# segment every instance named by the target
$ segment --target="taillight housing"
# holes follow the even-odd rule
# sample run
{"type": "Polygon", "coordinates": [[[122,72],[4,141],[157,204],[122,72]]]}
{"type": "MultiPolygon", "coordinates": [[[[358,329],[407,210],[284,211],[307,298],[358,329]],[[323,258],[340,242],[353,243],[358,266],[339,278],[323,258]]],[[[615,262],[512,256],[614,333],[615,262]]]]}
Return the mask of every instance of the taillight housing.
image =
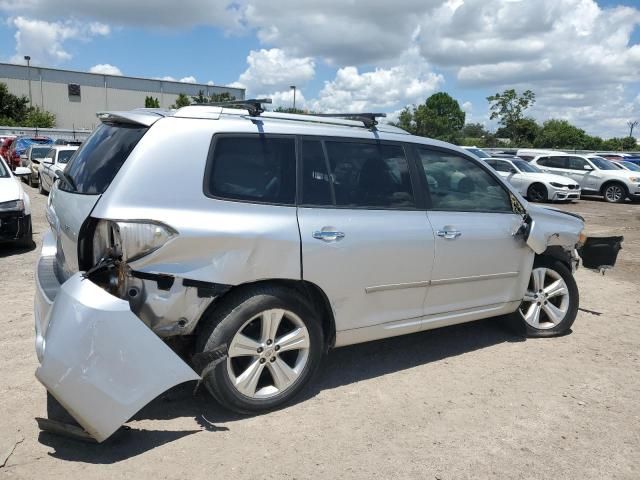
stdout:
{"type": "Polygon", "coordinates": [[[92,259],[94,264],[106,257],[118,258],[125,262],[131,262],[141,258],[157,250],[177,235],[177,231],[170,227],[160,222],[141,220],[99,220],[95,226],[92,242],[92,259]]]}

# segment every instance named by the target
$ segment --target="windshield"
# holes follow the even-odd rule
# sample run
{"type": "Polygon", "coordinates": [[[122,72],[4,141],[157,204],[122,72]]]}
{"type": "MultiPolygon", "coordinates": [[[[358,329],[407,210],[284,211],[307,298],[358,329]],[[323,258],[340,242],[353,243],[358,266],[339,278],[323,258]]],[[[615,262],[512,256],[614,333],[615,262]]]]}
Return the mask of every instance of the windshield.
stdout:
{"type": "Polygon", "coordinates": [[[627,169],[633,171],[640,171],[640,166],[639,166],[636,164],[631,162],[623,161],[624,162],[619,162],[627,169]]]}
{"type": "Polygon", "coordinates": [[[489,154],[478,148],[464,148],[468,151],[480,158],[492,158],[489,154]]]}
{"type": "Polygon", "coordinates": [[[604,159],[600,157],[590,157],[589,159],[598,169],[603,170],[618,170],[618,169],[613,163],[608,160],[604,159]]]}
{"type": "Polygon", "coordinates": [[[66,164],[75,152],[75,150],[62,150],[58,152],[58,163],[66,164]]]}
{"type": "Polygon", "coordinates": [[[31,158],[39,160],[45,157],[48,151],[50,150],[49,147],[35,147],[31,149],[31,158]]]}
{"type": "MultiPolygon", "coordinates": [[[[148,127],[137,125],[113,124],[103,123],[94,131],[70,160],[65,170],[67,175],[75,186],[71,191],[84,194],[100,194],[104,193],[138,142],[146,132],[148,127]]],[[[60,184],[61,189],[69,191],[70,186],[66,181],[60,184]]]]}
{"type": "Polygon", "coordinates": [[[541,170],[539,169],[535,166],[525,161],[521,160],[513,160],[513,164],[520,170],[523,172],[534,173],[541,173],[541,170]]]}

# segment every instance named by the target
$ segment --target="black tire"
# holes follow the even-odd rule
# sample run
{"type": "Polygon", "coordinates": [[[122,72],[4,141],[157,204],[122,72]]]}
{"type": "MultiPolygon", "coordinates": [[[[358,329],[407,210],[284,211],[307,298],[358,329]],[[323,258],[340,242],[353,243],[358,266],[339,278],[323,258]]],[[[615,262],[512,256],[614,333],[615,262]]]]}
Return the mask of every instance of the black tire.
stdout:
{"type": "Polygon", "coordinates": [[[38,185],[39,193],[44,195],[48,194],[47,193],[43,186],[42,179],[40,175],[38,175],[38,185]]]}
{"type": "MultiPolygon", "coordinates": [[[[528,337],[552,337],[566,334],[570,329],[576,318],[579,306],[579,291],[574,277],[570,269],[562,262],[552,257],[546,256],[537,256],[534,262],[533,269],[543,267],[553,271],[563,279],[567,288],[569,297],[567,309],[563,319],[556,325],[550,328],[535,328],[524,320],[522,310],[532,304],[524,301],[514,315],[516,316],[519,322],[524,328],[528,337]]],[[[531,282],[528,288],[531,289],[531,282]]]]}
{"type": "Polygon", "coordinates": [[[628,191],[625,185],[619,182],[614,181],[606,183],[602,186],[601,192],[606,202],[611,203],[623,203],[628,195],[628,191]]]}
{"type": "Polygon", "coordinates": [[[25,248],[32,248],[34,245],[33,239],[32,224],[31,217],[29,214],[27,222],[27,231],[23,237],[18,241],[18,246],[25,248]]]}
{"type": "Polygon", "coordinates": [[[280,286],[261,285],[239,289],[226,295],[204,320],[196,342],[196,353],[214,350],[223,345],[230,345],[233,338],[245,325],[249,320],[270,309],[285,309],[296,315],[305,324],[309,337],[309,349],[306,364],[296,380],[284,391],[272,397],[261,399],[252,398],[241,393],[233,386],[228,367],[228,358],[219,363],[208,372],[204,369],[203,382],[207,389],[219,403],[230,410],[244,414],[256,414],[266,412],[283,406],[296,396],[310,380],[320,364],[323,353],[323,336],[320,319],[304,298],[295,290],[280,286]]]}
{"type": "Polygon", "coordinates": [[[527,198],[532,202],[542,202],[548,200],[548,193],[547,189],[544,184],[538,183],[534,183],[530,185],[527,191],[527,198]]]}

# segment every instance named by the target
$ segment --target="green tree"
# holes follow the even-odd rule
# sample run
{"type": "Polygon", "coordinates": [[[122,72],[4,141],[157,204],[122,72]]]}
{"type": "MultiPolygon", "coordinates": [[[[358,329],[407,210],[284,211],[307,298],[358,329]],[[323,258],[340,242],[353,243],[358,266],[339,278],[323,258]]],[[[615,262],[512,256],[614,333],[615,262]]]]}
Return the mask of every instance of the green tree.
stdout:
{"type": "Polygon", "coordinates": [[[443,92],[439,92],[430,96],[423,105],[405,108],[401,113],[398,121],[396,125],[416,135],[429,137],[455,143],[461,141],[461,131],[464,125],[465,119],[465,113],[460,107],[459,103],[449,95],[443,92]]]}
{"type": "Polygon", "coordinates": [[[310,112],[301,109],[290,107],[284,107],[280,106],[276,108],[275,107],[274,112],[286,113],[301,114],[306,114],[310,112]]]}
{"type": "Polygon", "coordinates": [[[147,96],[145,99],[145,108],[160,108],[160,103],[157,97],[155,98],[151,96],[147,96]]]}
{"type": "Polygon", "coordinates": [[[480,138],[485,137],[491,133],[486,129],[484,125],[480,123],[466,123],[462,129],[461,135],[465,137],[476,138],[480,138]]]}
{"type": "Polygon", "coordinates": [[[55,127],[56,119],[54,114],[36,107],[30,109],[21,125],[25,127],[40,128],[50,128],[55,127]]]}
{"type": "Polygon", "coordinates": [[[0,83],[0,124],[11,126],[20,125],[24,121],[29,111],[29,99],[24,95],[19,97],[10,93],[6,84],[4,83],[0,83]]]}
{"type": "Polygon", "coordinates": [[[191,102],[190,97],[183,93],[180,93],[177,98],[175,102],[170,108],[175,109],[177,109],[186,106],[191,105],[191,102]]]}
{"type": "Polygon", "coordinates": [[[520,121],[524,120],[524,112],[535,103],[535,94],[530,90],[526,90],[520,95],[513,89],[509,89],[486,98],[490,104],[489,108],[491,112],[490,119],[498,119],[499,124],[503,126],[509,134],[508,137],[514,142],[520,142],[518,126],[520,121]]]}
{"type": "Polygon", "coordinates": [[[231,95],[227,92],[223,92],[221,93],[217,93],[219,94],[214,93],[210,95],[209,100],[210,103],[214,103],[230,101],[236,100],[236,97],[231,95]]]}
{"type": "Polygon", "coordinates": [[[628,136],[621,139],[621,146],[623,150],[637,150],[638,148],[637,142],[635,137],[631,136],[628,136]]]}
{"type": "Polygon", "coordinates": [[[556,148],[568,148],[579,149],[585,144],[586,136],[584,130],[578,128],[571,124],[565,120],[552,119],[544,122],[539,134],[534,141],[535,147],[556,148]]]}

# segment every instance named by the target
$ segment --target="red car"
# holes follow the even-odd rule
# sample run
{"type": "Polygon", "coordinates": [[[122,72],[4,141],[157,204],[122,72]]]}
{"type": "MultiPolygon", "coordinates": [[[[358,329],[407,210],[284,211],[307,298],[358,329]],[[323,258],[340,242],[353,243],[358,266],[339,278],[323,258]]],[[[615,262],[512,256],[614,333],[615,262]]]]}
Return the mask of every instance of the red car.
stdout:
{"type": "Polygon", "coordinates": [[[12,137],[8,136],[9,137],[5,137],[1,140],[0,149],[0,154],[7,162],[9,165],[8,153],[9,149],[14,141],[15,141],[16,136],[12,137]]]}
{"type": "Polygon", "coordinates": [[[51,138],[44,136],[17,136],[11,144],[7,152],[5,159],[13,171],[15,168],[21,166],[21,156],[30,145],[38,144],[39,145],[49,145],[53,144],[53,140],[51,138]]]}

